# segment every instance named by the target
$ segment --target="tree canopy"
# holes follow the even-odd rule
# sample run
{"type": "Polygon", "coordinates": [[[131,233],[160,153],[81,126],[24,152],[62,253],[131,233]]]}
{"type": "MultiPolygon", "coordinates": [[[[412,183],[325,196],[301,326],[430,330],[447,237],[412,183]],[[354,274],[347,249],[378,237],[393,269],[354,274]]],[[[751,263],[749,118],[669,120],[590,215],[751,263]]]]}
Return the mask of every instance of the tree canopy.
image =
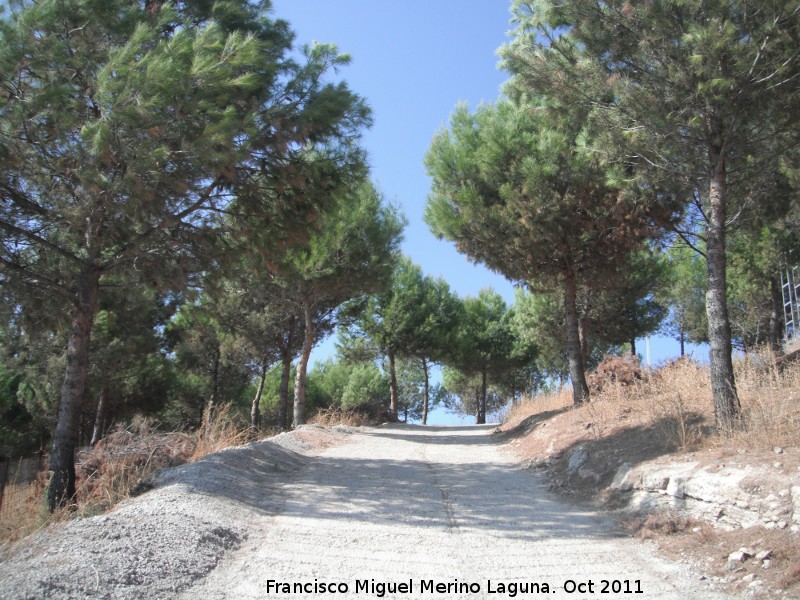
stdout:
{"type": "Polygon", "coordinates": [[[533,287],[558,288],[563,290],[566,327],[566,343],[576,404],[584,401],[588,395],[580,346],[576,300],[578,284],[591,278],[601,280],[605,272],[614,270],[642,240],[653,236],[674,217],[674,203],[662,200],[657,192],[632,186],[592,148],[593,133],[586,111],[570,109],[545,97],[529,98],[521,93],[517,102],[504,101],[469,112],[466,106],[459,106],[451,118],[450,129],[437,133],[426,156],[426,165],[433,181],[425,217],[435,234],[455,242],[457,249],[514,281],[533,287]]]}
{"type": "Polygon", "coordinates": [[[266,17],[269,2],[167,3],[126,0],[78,2],[77,0],[14,3],[0,25],[0,183],[1,275],[4,286],[12,290],[14,302],[23,305],[45,290],[70,307],[69,349],[50,466],[54,473],[48,498],[51,509],[74,496],[74,453],[80,404],[85,390],[90,338],[99,289],[105,277],[121,269],[138,275],[141,283],[162,288],[182,286],[190,275],[226,258],[218,233],[224,229],[244,235],[257,229],[263,250],[304,238],[328,195],[311,192],[336,188],[347,166],[362,162],[362,153],[353,143],[370,118],[366,104],[343,84],[324,83],[323,74],[347,61],[333,46],[319,45],[306,48],[303,63],[292,57],[292,35],[286,23],[266,17]]]}

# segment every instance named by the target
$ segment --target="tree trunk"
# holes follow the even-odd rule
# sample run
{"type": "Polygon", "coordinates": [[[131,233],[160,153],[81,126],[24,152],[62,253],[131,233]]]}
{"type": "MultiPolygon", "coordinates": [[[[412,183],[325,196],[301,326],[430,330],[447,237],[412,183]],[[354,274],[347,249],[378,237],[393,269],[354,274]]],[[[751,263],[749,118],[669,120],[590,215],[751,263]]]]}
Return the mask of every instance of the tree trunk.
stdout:
{"type": "Polygon", "coordinates": [[[475,385],[475,396],[476,414],[475,412],[476,418],[476,424],[481,424],[481,399],[480,386],[475,385]]]}
{"type": "Polygon", "coordinates": [[[281,430],[286,430],[288,427],[288,410],[289,384],[291,376],[292,358],[291,350],[286,350],[283,355],[282,360],[282,368],[279,392],[278,419],[278,424],[281,430]]]}
{"type": "Polygon", "coordinates": [[[391,351],[388,353],[390,376],[390,401],[389,414],[390,420],[395,422],[398,421],[398,397],[399,395],[396,371],[395,353],[391,351]]]}
{"type": "Polygon", "coordinates": [[[585,376],[583,356],[582,352],[576,303],[576,284],[574,272],[570,266],[564,273],[565,309],[566,333],[566,341],[569,370],[573,388],[573,401],[576,406],[588,400],[589,392],[585,376]]]}
{"type": "Polygon", "coordinates": [[[219,385],[219,369],[221,357],[221,351],[218,342],[214,352],[214,361],[212,369],[212,379],[211,394],[207,404],[205,424],[206,430],[206,434],[210,433],[210,430],[217,402],[219,385]]]}
{"type": "Polygon", "coordinates": [[[779,356],[783,354],[783,342],[784,328],[783,301],[780,282],[778,278],[773,276],[770,280],[771,310],[770,316],[769,339],[769,343],[772,350],[775,354],[779,356]]]}
{"type": "Polygon", "coordinates": [[[429,408],[429,370],[427,360],[424,356],[422,362],[424,378],[424,386],[423,407],[422,424],[427,426],[427,420],[429,408]]]}
{"type": "Polygon", "coordinates": [[[487,382],[488,377],[485,368],[481,375],[481,425],[484,425],[486,422],[486,392],[488,387],[487,382]]]}
{"type": "Polygon", "coordinates": [[[263,357],[261,368],[261,373],[259,383],[256,394],[252,402],[251,409],[251,430],[250,435],[251,439],[256,439],[257,436],[260,429],[261,419],[260,404],[262,396],[269,365],[269,353],[263,357]]]}
{"type": "Polygon", "coordinates": [[[717,427],[725,433],[741,427],[741,409],[736,389],[732,361],[731,327],[728,314],[726,294],[727,289],[726,276],[726,242],[725,238],[726,216],[726,173],[724,159],[716,149],[710,148],[710,161],[713,169],[711,175],[709,200],[710,206],[707,239],[707,276],[706,309],[708,320],[708,335],[710,346],[710,372],[715,416],[717,427]]]}
{"type": "Polygon", "coordinates": [[[6,484],[8,475],[8,470],[10,461],[9,457],[4,456],[0,456],[0,514],[2,511],[2,507],[5,489],[6,484]]]}
{"type": "Polygon", "coordinates": [[[680,355],[681,358],[685,356],[685,340],[686,336],[683,327],[681,327],[679,333],[680,355]]]}
{"type": "Polygon", "coordinates": [[[304,302],[303,306],[305,325],[304,339],[301,354],[298,362],[295,379],[293,420],[292,427],[295,428],[305,423],[306,419],[306,411],[305,400],[307,368],[314,341],[314,327],[311,308],[308,302],[304,302]]]}
{"type": "Polygon", "coordinates": [[[108,381],[105,380],[97,408],[95,421],[90,445],[94,447],[103,437],[103,433],[105,429],[105,422],[110,396],[110,387],[108,381]]]}
{"type": "Polygon", "coordinates": [[[73,501],[76,492],[75,457],[79,425],[79,416],[87,379],[91,330],[96,304],[100,273],[95,269],[89,269],[81,278],[81,285],[78,291],[75,305],[72,310],[70,331],[68,342],[65,375],[62,387],[56,427],[49,459],[49,469],[52,473],[47,492],[47,504],[50,512],[73,501]]]}
{"type": "Polygon", "coordinates": [[[630,341],[631,351],[631,356],[636,356],[636,338],[632,337],[630,341]]]}
{"type": "Polygon", "coordinates": [[[281,359],[282,363],[282,369],[279,390],[278,419],[278,424],[281,430],[286,430],[288,427],[288,412],[289,384],[291,376],[291,371],[295,342],[294,335],[296,324],[296,318],[292,316],[289,322],[285,344],[282,349],[281,359]]]}
{"type": "Polygon", "coordinates": [[[577,310],[577,302],[576,305],[576,309],[578,316],[578,336],[580,347],[580,352],[582,363],[584,366],[588,359],[588,319],[585,313],[577,310]]]}

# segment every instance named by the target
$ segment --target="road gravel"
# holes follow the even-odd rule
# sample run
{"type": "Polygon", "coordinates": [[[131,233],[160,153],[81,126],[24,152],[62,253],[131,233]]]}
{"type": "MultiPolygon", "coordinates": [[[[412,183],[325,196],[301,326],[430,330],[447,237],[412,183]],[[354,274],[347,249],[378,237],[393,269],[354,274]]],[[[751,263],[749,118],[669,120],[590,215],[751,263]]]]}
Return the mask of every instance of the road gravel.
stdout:
{"type": "Polygon", "coordinates": [[[536,598],[677,600],[729,598],[713,590],[685,567],[657,559],[650,546],[621,534],[604,516],[569,504],[548,492],[544,478],[524,468],[493,437],[489,426],[439,427],[388,425],[354,430],[343,442],[314,457],[296,453],[298,441],[290,436],[233,449],[163,474],[154,490],[128,502],[108,515],[74,522],[56,531],[44,532],[0,564],[0,596],[11,598],[182,598],[189,599],[340,598],[536,598]]]}

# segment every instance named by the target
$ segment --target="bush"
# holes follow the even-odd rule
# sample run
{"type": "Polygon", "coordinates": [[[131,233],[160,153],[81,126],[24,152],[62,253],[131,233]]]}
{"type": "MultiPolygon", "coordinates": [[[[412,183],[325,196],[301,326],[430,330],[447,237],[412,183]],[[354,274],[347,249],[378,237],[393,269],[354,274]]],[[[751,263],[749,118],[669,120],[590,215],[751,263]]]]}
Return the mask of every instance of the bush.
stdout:
{"type": "Polygon", "coordinates": [[[643,376],[638,357],[629,354],[622,356],[606,355],[597,367],[594,372],[590,374],[587,381],[591,391],[594,393],[598,393],[602,392],[604,388],[610,384],[615,384],[623,386],[629,386],[643,379],[643,376]]]}

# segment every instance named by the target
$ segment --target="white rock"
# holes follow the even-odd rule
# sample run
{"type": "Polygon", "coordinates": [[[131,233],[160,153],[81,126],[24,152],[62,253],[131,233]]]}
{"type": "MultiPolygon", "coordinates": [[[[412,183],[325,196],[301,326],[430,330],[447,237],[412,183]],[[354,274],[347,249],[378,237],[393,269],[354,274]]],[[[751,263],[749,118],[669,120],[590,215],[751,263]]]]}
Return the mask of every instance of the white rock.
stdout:
{"type": "Polygon", "coordinates": [[[633,483],[629,478],[631,471],[631,465],[628,463],[623,463],[617,470],[610,486],[611,489],[615,489],[621,491],[630,491],[633,487],[633,483]]]}
{"type": "Polygon", "coordinates": [[[684,489],[684,478],[680,477],[672,477],[669,481],[666,488],[666,493],[671,496],[680,499],[684,498],[685,494],[684,489]]]}
{"type": "Polygon", "coordinates": [[[764,561],[768,559],[772,556],[773,552],[773,550],[769,549],[771,550],[763,550],[759,552],[755,555],[755,559],[759,561],[764,561]]]}
{"type": "Polygon", "coordinates": [[[747,554],[739,550],[732,553],[728,555],[727,559],[729,563],[744,562],[747,558],[747,554]]]}

